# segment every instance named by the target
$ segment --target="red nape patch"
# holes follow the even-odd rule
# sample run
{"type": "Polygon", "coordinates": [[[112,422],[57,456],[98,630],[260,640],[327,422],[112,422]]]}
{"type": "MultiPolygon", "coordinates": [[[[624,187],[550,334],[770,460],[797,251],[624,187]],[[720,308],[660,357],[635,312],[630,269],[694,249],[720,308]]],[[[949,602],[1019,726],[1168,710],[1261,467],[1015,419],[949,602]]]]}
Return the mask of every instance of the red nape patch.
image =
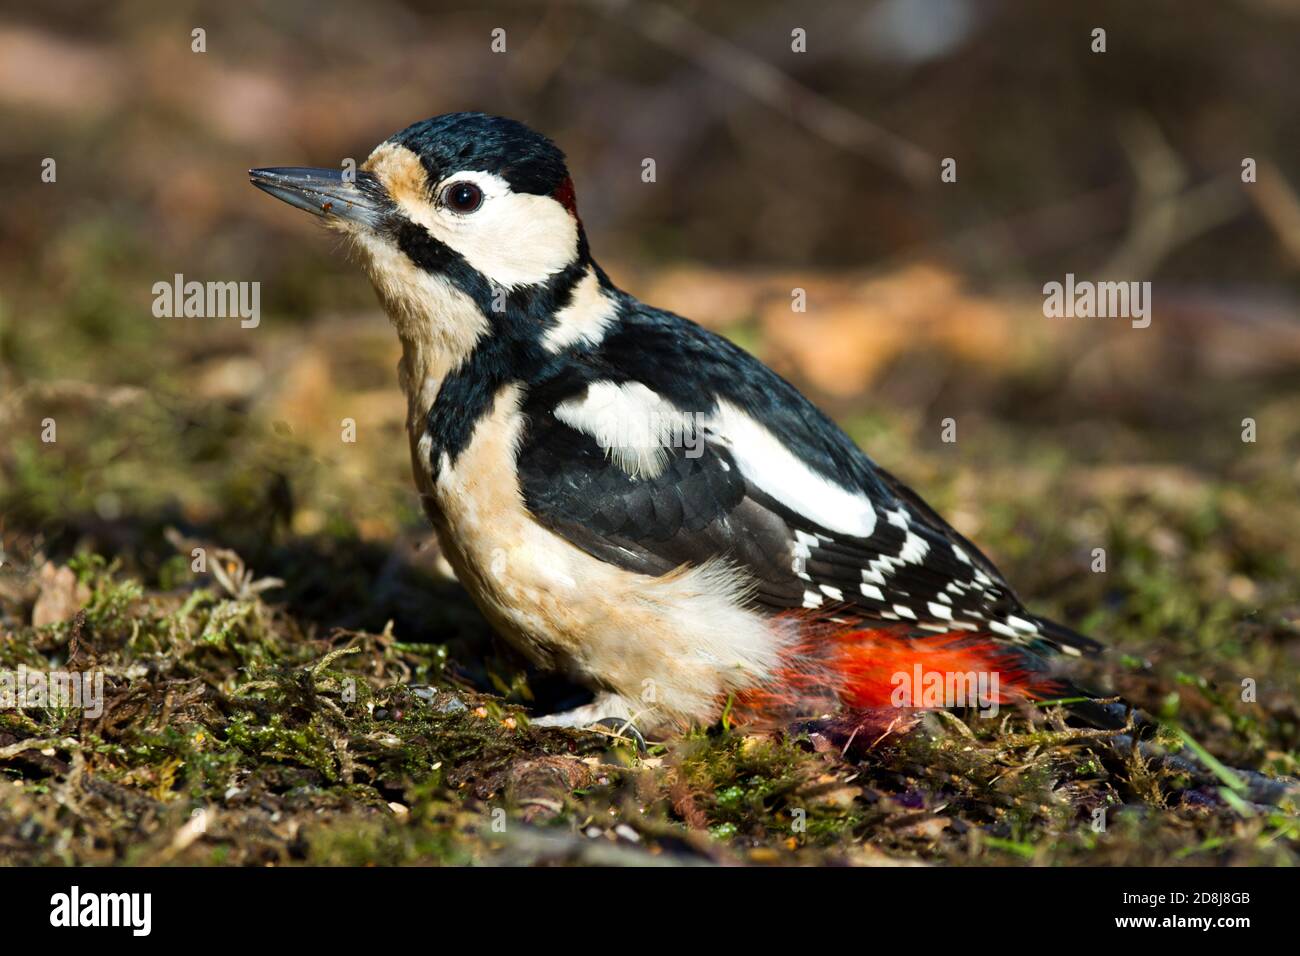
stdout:
{"type": "Polygon", "coordinates": [[[567,177],[552,193],[551,197],[561,204],[573,217],[578,218],[575,189],[571,177],[567,177]]]}
{"type": "Polygon", "coordinates": [[[832,712],[836,710],[976,708],[1051,697],[1055,688],[1052,678],[1035,670],[1024,655],[983,635],[955,632],[919,637],[909,635],[904,627],[860,628],[804,622],[800,624],[801,639],[785,651],[782,664],[771,683],[739,695],[732,710],[743,719],[766,721],[832,712]]]}

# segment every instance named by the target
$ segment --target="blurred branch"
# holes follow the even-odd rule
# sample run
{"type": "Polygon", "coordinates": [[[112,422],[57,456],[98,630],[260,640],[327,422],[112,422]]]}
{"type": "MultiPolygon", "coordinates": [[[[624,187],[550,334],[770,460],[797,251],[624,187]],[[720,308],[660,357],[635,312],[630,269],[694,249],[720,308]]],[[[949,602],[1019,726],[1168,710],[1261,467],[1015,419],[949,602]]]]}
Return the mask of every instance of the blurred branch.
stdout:
{"type": "Polygon", "coordinates": [[[1178,247],[1235,218],[1246,209],[1246,199],[1241,193],[1239,175],[1233,171],[1194,186],[1187,186],[1188,174],[1182,161],[1150,118],[1138,115],[1121,128],[1121,138],[1135,172],[1138,188],[1128,234],[1100,271],[1102,275],[1149,275],[1178,247]]]}
{"type": "Polygon", "coordinates": [[[1002,267],[1021,262],[1028,257],[1076,247],[1123,225],[1124,184],[1115,183],[1002,218],[977,224],[951,235],[904,248],[888,260],[887,264],[950,258],[961,263],[992,262],[1002,267]]]}
{"type": "Polygon", "coordinates": [[[0,397],[0,424],[8,425],[28,402],[35,400],[46,402],[71,402],[92,403],[101,407],[120,408],[148,397],[148,391],[134,386],[102,386],[96,383],[68,380],[33,381],[0,397]]]}
{"type": "Polygon", "coordinates": [[[627,0],[580,0],[627,21],[648,39],[673,52],[685,57],[833,145],[863,156],[890,170],[915,188],[926,188],[938,182],[938,160],[927,151],[812,90],[768,62],[728,40],[706,30],[672,8],[658,3],[632,3],[627,0]]]}
{"type": "Polygon", "coordinates": [[[1300,198],[1275,163],[1268,160],[1261,160],[1258,165],[1259,176],[1256,183],[1245,191],[1262,217],[1274,232],[1294,264],[1300,268],[1300,198]]]}
{"type": "MultiPolygon", "coordinates": [[[[1243,190],[1239,172],[1235,169],[1189,187],[1186,167],[1149,118],[1139,117],[1124,126],[1120,133],[1138,184],[1126,235],[1099,271],[1102,276],[1149,275],[1177,248],[1240,216],[1252,201],[1280,241],[1293,262],[1300,266],[1300,198],[1273,162],[1260,160],[1258,182],[1243,190]]],[[[972,227],[956,235],[903,250],[889,261],[905,262],[930,259],[937,255],[963,262],[993,258],[1017,261],[1023,257],[1081,245],[1121,227],[1127,187],[1125,182],[1117,182],[1025,212],[972,227]]]]}

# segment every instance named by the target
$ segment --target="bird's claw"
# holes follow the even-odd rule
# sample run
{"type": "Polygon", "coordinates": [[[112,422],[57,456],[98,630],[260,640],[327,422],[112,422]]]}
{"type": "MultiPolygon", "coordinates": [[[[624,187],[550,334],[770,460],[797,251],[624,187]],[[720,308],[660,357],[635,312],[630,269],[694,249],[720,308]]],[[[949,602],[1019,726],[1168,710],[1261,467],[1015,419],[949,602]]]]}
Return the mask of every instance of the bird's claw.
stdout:
{"type": "Polygon", "coordinates": [[[607,717],[596,720],[585,729],[609,736],[617,740],[629,740],[635,743],[639,754],[645,754],[647,750],[647,745],[643,735],[630,719],[615,717],[607,717]]]}

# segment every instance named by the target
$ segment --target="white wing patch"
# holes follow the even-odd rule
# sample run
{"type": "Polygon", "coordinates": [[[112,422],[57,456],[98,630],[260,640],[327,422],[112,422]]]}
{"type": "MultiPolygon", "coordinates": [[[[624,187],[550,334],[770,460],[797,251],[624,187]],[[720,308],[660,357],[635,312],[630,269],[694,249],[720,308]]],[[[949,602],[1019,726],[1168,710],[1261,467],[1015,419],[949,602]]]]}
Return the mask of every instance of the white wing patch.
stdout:
{"type": "Polygon", "coordinates": [[[669,459],[668,449],[695,439],[695,422],[644,384],[636,382],[617,383],[602,381],[589,384],[584,397],[565,400],[554,409],[556,418],[573,428],[592,436],[616,465],[632,477],[654,477],[662,473],[669,459]]]}
{"type": "Polygon", "coordinates": [[[939,619],[944,620],[952,620],[953,615],[951,608],[943,604],[936,602],[927,602],[927,608],[930,614],[939,619]]]}
{"type": "Polygon", "coordinates": [[[857,537],[869,537],[876,525],[876,512],[868,498],[816,473],[794,455],[766,428],[736,406],[721,400],[717,412],[706,419],[706,428],[730,449],[742,473],[747,480],[790,509],[829,530],[857,537]]]}
{"type": "Polygon", "coordinates": [[[811,522],[836,532],[864,538],[870,536],[876,526],[876,512],[868,498],[814,472],[787,449],[769,430],[729,402],[719,402],[717,410],[706,417],[679,409],[640,382],[603,382],[590,383],[585,396],[560,403],[555,410],[556,417],[571,427],[593,436],[616,464],[630,475],[653,477],[663,472],[668,459],[668,447],[680,447],[697,439],[700,430],[729,449],[746,480],[811,522]]]}
{"type": "Polygon", "coordinates": [[[929,551],[929,544],[917,535],[909,530],[899,556],[903,561],[914,564],[922,564],[929,551]]]}
{"type": "MultiPolygon", "coordinates": [[[[944,633],[956,630],[991,633],[1026,646],[1044,638],[1038,623],[1028,617],[996,610],[1004,593],[986,572],[975,566],[969,555],[957,544],[947,544],[969,577],[965,580],[950,579],[942,584],[917,575],[911,570],[941,556],[937,542],[923,538],[915,516],[903,506],[880,510],[889,544],[877,540],[859,554],[855,562],[862,581],[850,594],[878,605],[868,611],[886,621],[906,623],[916,630],[944,633]]],[[[820,552],[822,545],[835,546],[834,539],[794,528],[793,552],[796,556],[796,571],[813,566],[811,562],[825,561],[843,566],[844,553],[820,552]]],[[[807,573],[798,575],[809,585],[815,585],[818,590],[804,589],[804,608],[821,606],[819,594],[838,599],[844,595],[838,585],[827,585],[807,573]]],[[[1059,648],[1066,653],[1079,654],[1077,649],[1063,643],[1059,648]]]]}

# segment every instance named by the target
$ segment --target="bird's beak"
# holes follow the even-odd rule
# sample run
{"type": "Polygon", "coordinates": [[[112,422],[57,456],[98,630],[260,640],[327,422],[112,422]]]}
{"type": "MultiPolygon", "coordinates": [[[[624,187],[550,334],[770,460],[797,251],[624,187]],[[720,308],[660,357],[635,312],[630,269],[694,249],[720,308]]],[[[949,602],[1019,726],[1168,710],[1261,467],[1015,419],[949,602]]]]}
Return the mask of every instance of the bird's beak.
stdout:
{"type": "Polygon", "coordinates": [[[340,170],[297,167],[249,169],[250,181],[254,186],[291,205],[322,217],[332,217],[366,226],[374,226],[383,213],[387,200],[383,188],[371,173],[359,172],[349,179],[340,170]]]}

